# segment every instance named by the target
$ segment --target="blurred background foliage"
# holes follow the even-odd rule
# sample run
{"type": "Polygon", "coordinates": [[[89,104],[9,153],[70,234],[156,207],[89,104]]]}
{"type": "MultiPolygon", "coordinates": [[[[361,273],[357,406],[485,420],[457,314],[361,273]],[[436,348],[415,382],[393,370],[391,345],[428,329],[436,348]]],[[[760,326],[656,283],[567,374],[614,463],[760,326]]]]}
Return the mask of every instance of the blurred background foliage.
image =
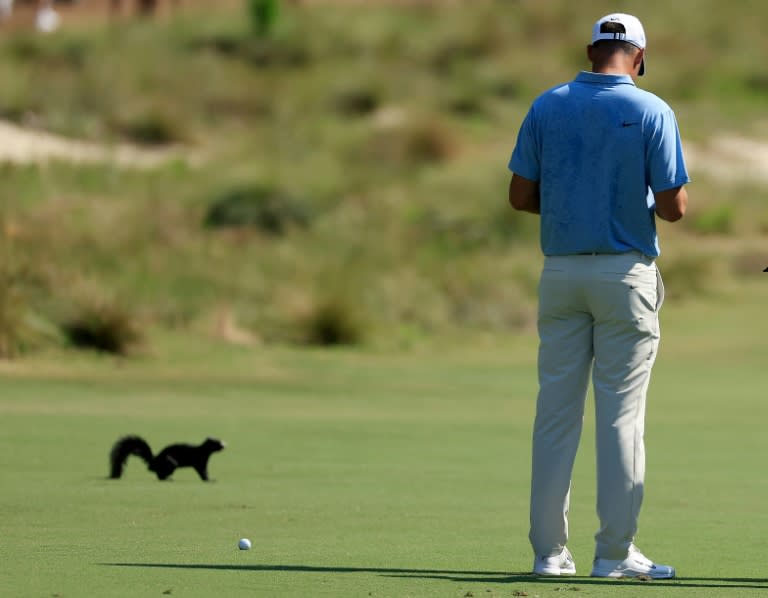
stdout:
{"type": "MultiPolygon", "coordinates": [[[[534,326],[536,282],[540,263],[537,219],[507,208],[507,162],[522,118],[535,95],[587,67],[584,48],[594,19],[615,9],[639,15],[649,37],[648,74],[640,84],[667,100],[676,111],[685,142],[717,157],[717,139],[724,134],[758,140],[768,135],[767,3],[741,0],[736,5],[710,0],[645,1],[485,0],[416,3],[258,2],[182,3],[182,9],[153,20],[107,19],[102,3],[79,0],[58,31],[46,36],[21,28],[0,28],[0,118],[27,131],[49,133],[106,147],[104,160],[4,161],[0,173],[0,356],[13,356],[54,342],[126,354],[163,330],[239,343],[380,344],[407,346],[428,337],[509,334],[534,326]],[[127,143],[135,153],[164,150],[166,157],[149,163],[109,159],[127,143]]],[[[768,263],[767,180],[738,175],[738,165],[724,159],[718,172],[692,161],[691,214],[680,226],[661,225],[663,255],[660,262],[673,301],[704,297],[759,273],[768,263]]]]}

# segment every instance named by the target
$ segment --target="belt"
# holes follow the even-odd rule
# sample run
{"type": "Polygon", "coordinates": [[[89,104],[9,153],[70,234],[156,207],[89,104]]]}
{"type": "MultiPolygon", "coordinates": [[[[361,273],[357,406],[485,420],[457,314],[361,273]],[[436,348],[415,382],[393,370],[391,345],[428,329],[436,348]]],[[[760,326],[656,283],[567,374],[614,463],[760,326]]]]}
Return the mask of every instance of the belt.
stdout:
{"type": "Polygon", "coordinates": [[[618,256],[634,254],[638,257],[654,262],[656,258],[654,257],[648,256],[637,250],[627,251],[629,252],[617,253],[591,252],[582,252],[569,255],[578,256],[618,256]]]}

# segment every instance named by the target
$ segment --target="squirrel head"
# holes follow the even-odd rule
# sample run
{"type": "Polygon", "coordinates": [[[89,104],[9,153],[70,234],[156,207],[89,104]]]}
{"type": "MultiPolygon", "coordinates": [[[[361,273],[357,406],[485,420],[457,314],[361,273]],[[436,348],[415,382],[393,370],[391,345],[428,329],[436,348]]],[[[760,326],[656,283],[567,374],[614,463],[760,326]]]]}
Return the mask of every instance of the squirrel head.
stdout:
{"type": "Polygon", "coordinates": [[[213,452],[221,451],[226,446],[224,442],[218,439],[214,438],[208,437],[203,444],[206,448],[213,452]]]}

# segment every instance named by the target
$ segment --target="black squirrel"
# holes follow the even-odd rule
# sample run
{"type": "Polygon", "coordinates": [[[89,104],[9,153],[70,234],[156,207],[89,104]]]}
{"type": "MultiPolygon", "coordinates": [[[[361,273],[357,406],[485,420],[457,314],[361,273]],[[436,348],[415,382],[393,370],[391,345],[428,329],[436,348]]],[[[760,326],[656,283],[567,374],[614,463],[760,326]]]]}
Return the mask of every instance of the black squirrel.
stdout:
{"type": "Polygon", "coordinates": [[[193,467],[203,481],[208,481],[207,463],[212,453],[220,451],[225,447],[224,442],[214,438],[206,438],[202,444],[196,445],[180,443],[167,446],[154,457],[148,443],[141,437],[134,435],[128,435],[117,440],[110,451],[110,478],[117,479],[121,477],[125,463],[130,455],[136,455],[145,461],[149,470],[155,472],[159,480],[166,480],[179,467],[193,467]]]}

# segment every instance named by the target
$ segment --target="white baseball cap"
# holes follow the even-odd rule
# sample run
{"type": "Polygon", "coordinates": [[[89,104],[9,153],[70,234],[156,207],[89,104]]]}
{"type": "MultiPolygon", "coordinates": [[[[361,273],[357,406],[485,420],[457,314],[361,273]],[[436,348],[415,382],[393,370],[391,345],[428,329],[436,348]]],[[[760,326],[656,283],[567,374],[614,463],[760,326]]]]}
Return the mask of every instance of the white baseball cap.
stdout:
{"type": "MultiPolygon", "coordinates": [[[[627,42],[641,49],[645,49],[646,45],[646,38],[644,29],[639,19],[634,16],[623,13],[613,13],[600,18],[593,27],[592,34],[592,44],[601,40],[615,40],[627,42]],[[608,22],[612,22],[619,23],[624,26],[625,33],[615,33],[601,32],[601,26],[608,22]]],[[[644,57],[639,70],[639,75],[644,75],[645,71],[645,62],[644,57]]]]}

